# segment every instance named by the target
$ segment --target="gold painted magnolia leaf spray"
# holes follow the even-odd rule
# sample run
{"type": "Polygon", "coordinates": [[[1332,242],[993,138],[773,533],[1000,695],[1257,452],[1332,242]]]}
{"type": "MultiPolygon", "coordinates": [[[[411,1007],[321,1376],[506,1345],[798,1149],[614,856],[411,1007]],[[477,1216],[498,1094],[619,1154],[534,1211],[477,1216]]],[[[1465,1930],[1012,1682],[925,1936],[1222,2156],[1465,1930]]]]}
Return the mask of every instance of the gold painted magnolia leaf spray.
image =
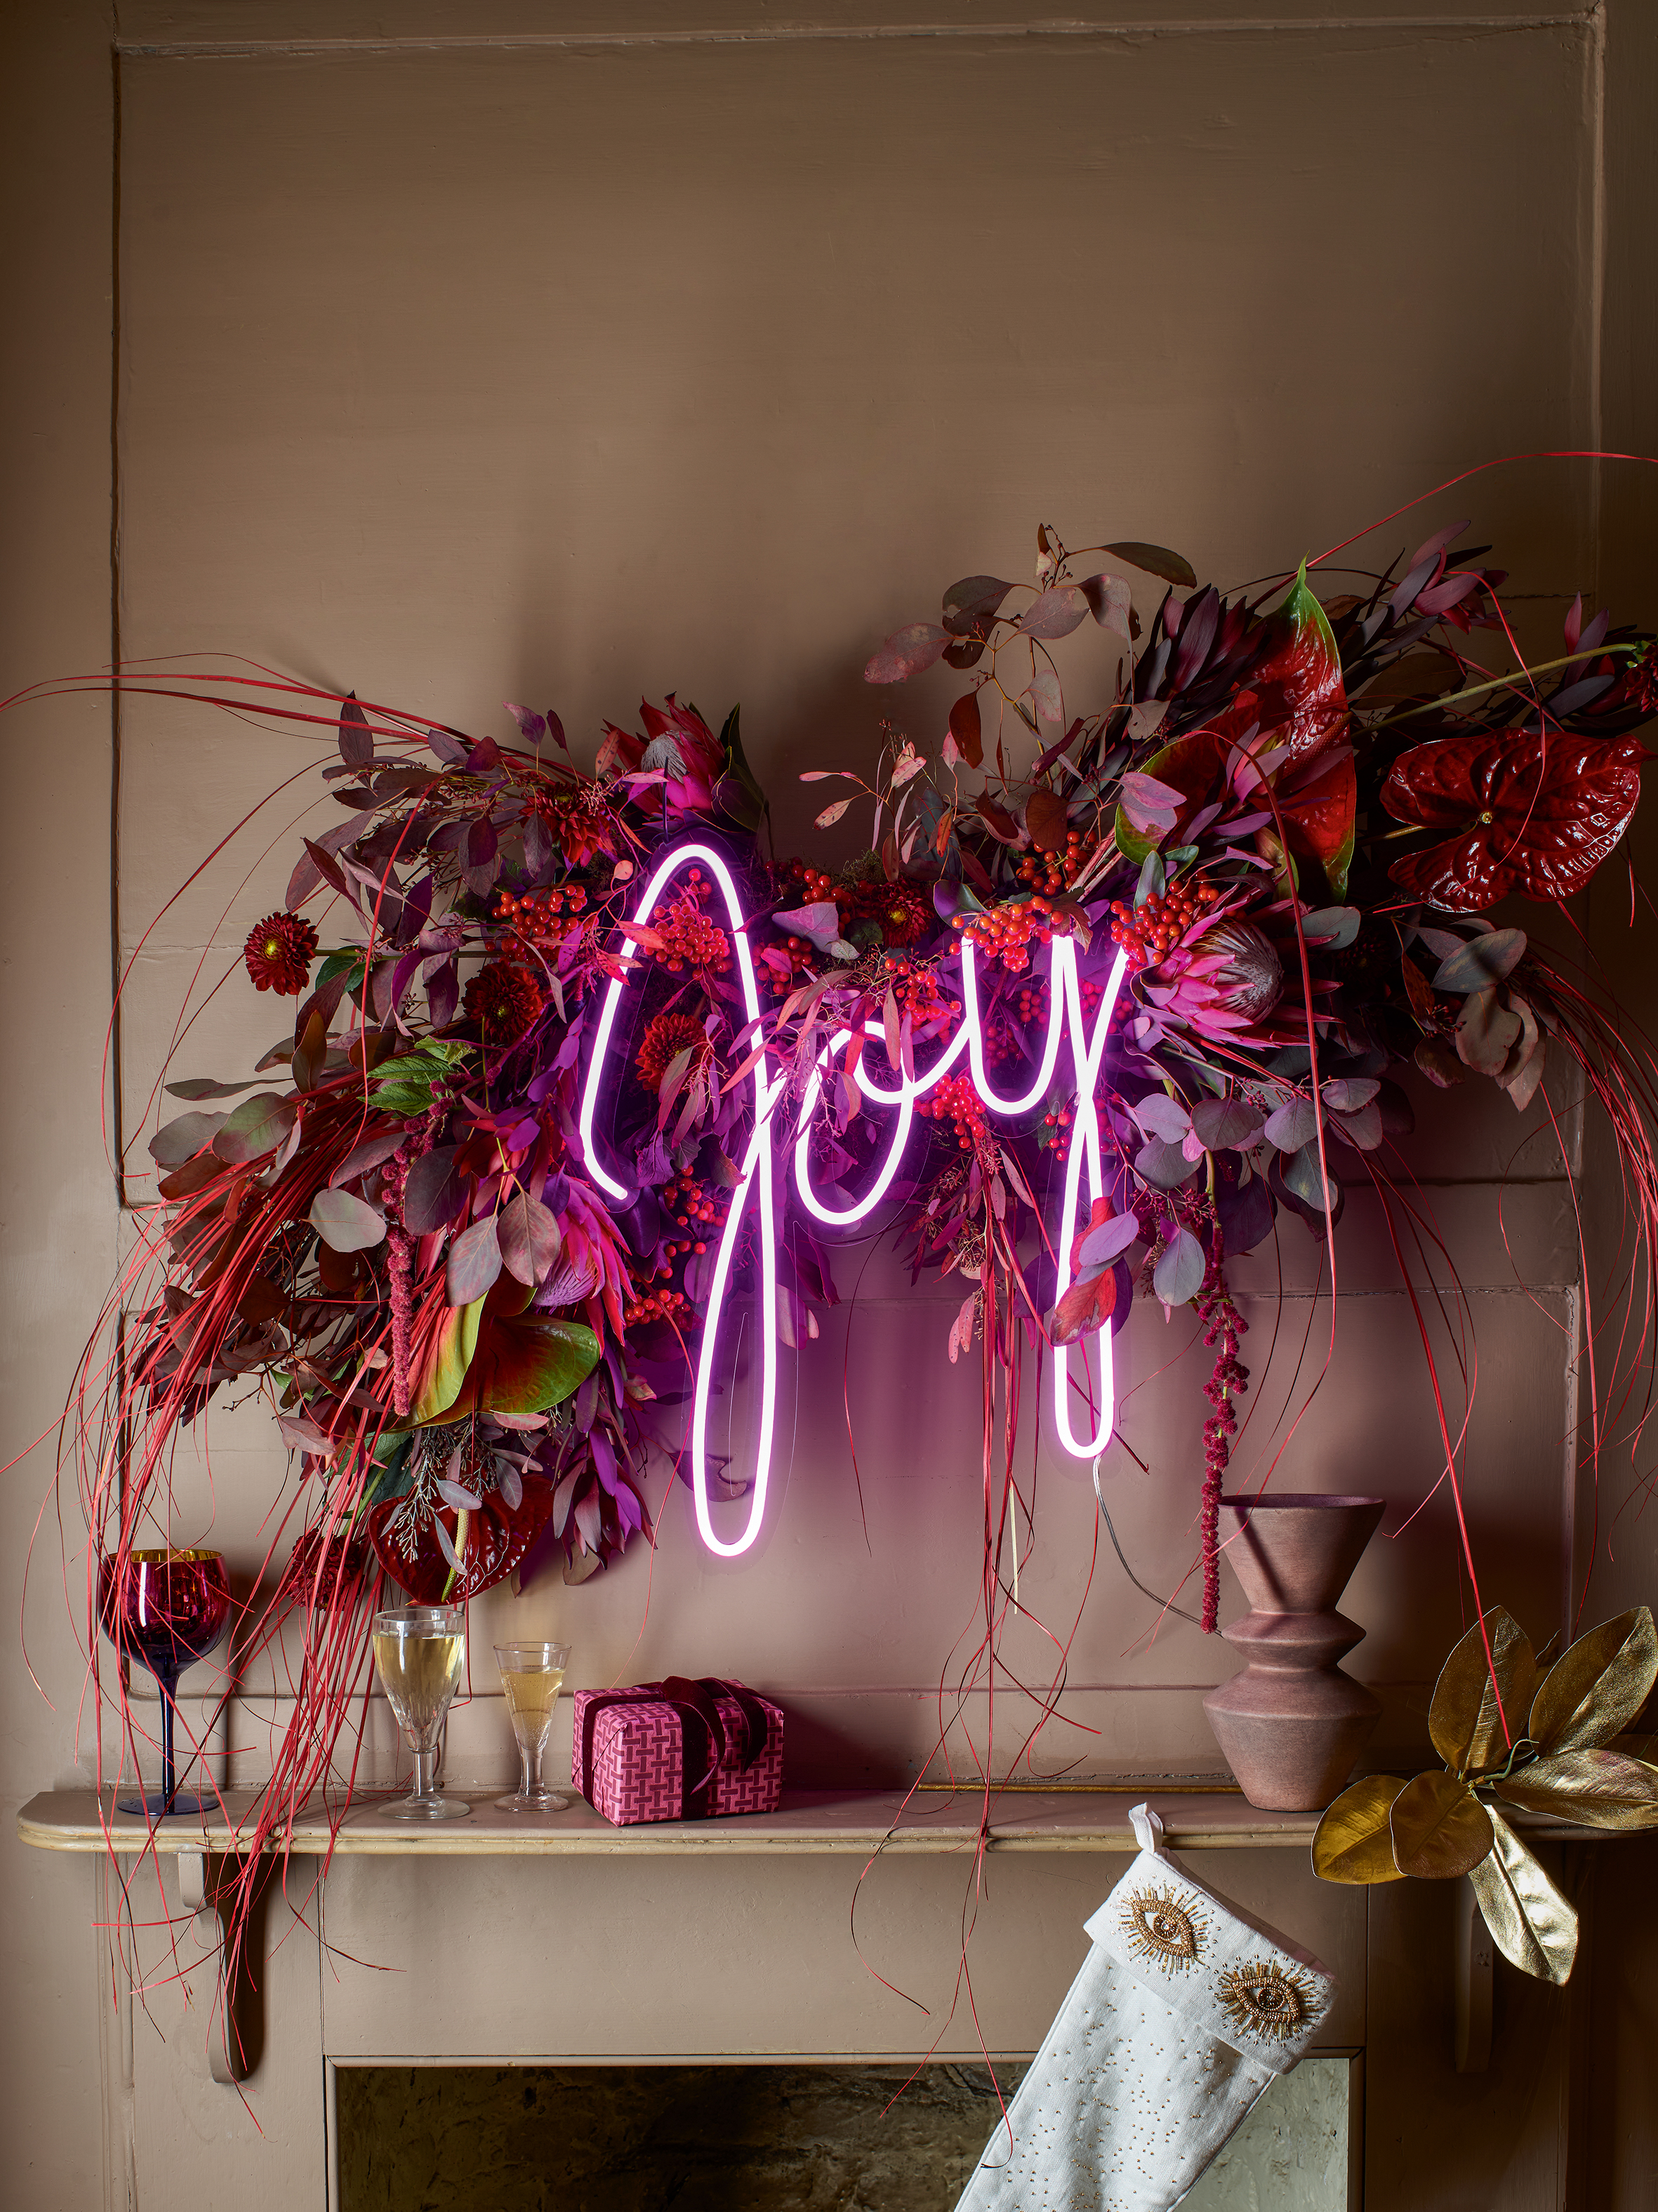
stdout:
{"type": "Polygon", "coordinates": [[[1658,1826],[1658,1766],[1602,1747],[1632,1723],[1658,1680],[1658,1636],[1649,1608],[1638,1607],[1597,1627],[1570,1647],[1539,1683],[1533,1647],[1509,1614],[1495,1607],[1452,1650],[1436,1682],[1430,1713],[1430,1736],[1448,1770],[1403,1782],[1394,1777],[1368,1777],[1341,1793],[1322,1815],[1312,1844],[1314,1870],[1323,1879],[1357,1885],[1411,1875],[1445,1879],[1467,1873],[1495,1942],[1514,1965],[1537,1978],[1564,1984],[1572,1970],[1578,1936],[1576,1912],[1509,1823],[1476,1792],[1487,1790],[1510,1805],[1584,1826],[1626,1831],[1658,1826]]]}

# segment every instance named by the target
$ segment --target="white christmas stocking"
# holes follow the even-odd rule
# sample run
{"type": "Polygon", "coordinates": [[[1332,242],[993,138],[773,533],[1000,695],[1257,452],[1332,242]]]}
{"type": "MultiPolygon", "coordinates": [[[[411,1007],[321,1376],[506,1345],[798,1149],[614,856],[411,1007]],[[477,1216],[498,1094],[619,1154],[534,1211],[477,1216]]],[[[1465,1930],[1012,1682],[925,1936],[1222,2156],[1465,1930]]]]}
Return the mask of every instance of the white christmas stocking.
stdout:
{"type": "Polygon", "coordinates": [[[1163,1821],[1144,1804],[1131,1814],[1141,1852],[1085,1926],[1093,1943],[1048,2036],[960,2199],[956,2212],[1168,2212],[1187,2191],[1276,2076],[1292,2069],[1331,2008],[1335,1980],[1318,1960],[1206,1889],[1162,1845],[1163,1821]]]}

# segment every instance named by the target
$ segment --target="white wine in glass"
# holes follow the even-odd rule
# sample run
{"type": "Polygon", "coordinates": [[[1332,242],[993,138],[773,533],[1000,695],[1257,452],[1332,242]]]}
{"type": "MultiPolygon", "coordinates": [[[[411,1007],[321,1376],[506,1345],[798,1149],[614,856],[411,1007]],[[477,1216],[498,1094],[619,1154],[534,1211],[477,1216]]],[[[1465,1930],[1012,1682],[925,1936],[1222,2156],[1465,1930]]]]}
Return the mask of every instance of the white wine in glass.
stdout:
{"type": "Polygon", "coordinates": [[[465,1802],[444,1797],[435,1782],[437,1741],[465,1661],[465,1643],[463,1607],[408,1607],[376,1614],[373,1641],[376,1667],[388,1702],[415,1758],[415,1788],[411,1796],[386,1808],[391,1818],[431,1820],[468,1816],[471,1808],[465,1802]]]}
{"type": "Polygon", "coordinates": [[[541,1780],[542,1760],[568,1660],[568,1647],[550,1642],[517,1643],[494,1647],[520,1755],[521,1779],[518,1793],[498,1801],[499,1808],[516,1813],[566,1810],[569,1798],[546,1790],[541,1780]]]}

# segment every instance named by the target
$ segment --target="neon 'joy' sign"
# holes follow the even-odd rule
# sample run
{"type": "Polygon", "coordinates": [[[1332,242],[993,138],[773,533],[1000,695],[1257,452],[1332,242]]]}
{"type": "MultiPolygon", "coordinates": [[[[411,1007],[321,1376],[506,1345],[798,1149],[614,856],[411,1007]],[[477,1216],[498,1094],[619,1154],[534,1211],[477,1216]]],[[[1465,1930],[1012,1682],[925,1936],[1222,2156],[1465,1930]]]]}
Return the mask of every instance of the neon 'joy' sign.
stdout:
{"type": "MultiPolygon", "coordinates": [[[[762,1059],[750,1074],[755,1127],[720,1240],[694,1382],[690,1448],[693,1497],[699,1530],[709,1550],[723,1557],[738,1557],[752,1545],[763,1522],[772,1466],[778,1362],[776,1249],[779,1132],[773,1127],[788,1079],[768,1076],[762,1059]],[[758,1431],[747,1522],[735,1540],[725,1540],[713,1527],[708,1486],[708,1419],[719,1340],[737,1244],[751,1197],[757,1205],[762,1355],[758,1431]]],[[[851,1038],[846,1029],[830,1035],[812,1073],[791,1146],[795,1190],[805,1210],[824,1226],[847,1227],[868,1217],[897,1175],[911,1133],[915,1105],[966,1057],[972,1084],[989,1114],[1009,1116],[1027,1113],[1047,1095],[1066,1043],[1070,1047],[1074,1105],[1060,1218],[1048,1230],[1058,1261],[1057,1297],[1068,1289],[1085,1171],[1090,1206],[1105,1191],[1095,1098],[1110,1021],[1127,964],[1120,951],[1090,1029],[1085,1018],[1074,941],[1060,936],[1052,941],[1048,1020],[1039,1066],[1025,1091],[1011,1097],[996,1091],[987,1072],[974,946],[962,944],[963,1019],[939,1058],[925,1071],[898,1075],[896,1089],[872,1081],[859,1054],[852,1075],[869,1107],[892,1110],[890,1140],[868,1188],[848,1206],[831,1206],[812,1185],[810,1157],[812,1125],[823,1102],[824,1074],[851,1038]]],[[[762,1013],[744,910],[731,870],[720,854],[706,845],[688,842],[665,854],[647,882],[632,919],[647,924],[675,878],[693,865],[708,872],[725,903],[750,1032],[762,1013]]],[[[635,1194],[606,1170],[594,1140],[594,1117],[606,1082],[617,1012],[638,948],[630,939],[620,949],[623,975],[610,983],[602,1005],[580,1103],[579,1132],[590,1176],[610,1196],[626,1201],[635,1194]]],[[[1097,1332],[1098,1407],[1094,1434],[1078,1437],[1071,1418],[1071,1346],[1059,1348],[1054,1364],[1054,1420],[1061,1445],[1074,1456],[1090,1459],[1108,1442],[1115,1413],[1109,1325],[1097,1332]]]]}

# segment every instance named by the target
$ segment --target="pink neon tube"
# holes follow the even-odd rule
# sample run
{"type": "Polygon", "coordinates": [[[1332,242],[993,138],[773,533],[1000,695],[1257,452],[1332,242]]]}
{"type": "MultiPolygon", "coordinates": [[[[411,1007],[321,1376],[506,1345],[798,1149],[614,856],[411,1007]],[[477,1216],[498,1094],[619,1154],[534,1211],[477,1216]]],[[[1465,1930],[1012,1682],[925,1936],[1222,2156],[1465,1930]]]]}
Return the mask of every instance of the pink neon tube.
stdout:
{"type": "MultiPolygon", "coordinates": [[[[696,1369],[693,1401],[691,1455],[693,1498],[700,1534],[709,1549],[722,1557],[738,1557],[752,1545],[762,1524],[771,1472],[778,1366],[776,1295],[776,1229],[770,1117],[785,1089],[785,1080],[768,1081],[762,1060],[751,1073],[755,1112],[755,1135],[722,1232],[696,1369]],[[750,1194],[757,1191],[759,1207],[760,1317],[762,1347],[759,1431],[749,1516],[740,1537],[728,1543],[714,1532],[710,1510],[707,1457],[707,1422],[714,1358],[736,1243],[750,1194]]],[[[693,865],[703,866],[718,887],[726,909],[750,1033],[761,1018],[758,993],[737,885],[723,857],[709,847],[687,843],[665,854],[649,880],[632,919],[645,924],[675,876],[693,865]]],[[[618,1006],[637,948],[627,939],[619,954],[624,974],[610,981],[601,1008],[579,1108],[578,1131],[589,1174],[610,1196],[623,1200],[630,1195],[598,1163],[593,1136],[594,1115],[605,1076],[618,1006]]]]}
{"type": "MultiPolygon", "coordinates": [[[[1053,998],[1057,1004],[1062,983],[1076,1083],[1075,1103],[1057,1240],[1057,1302],[1072,1285],[1071,1254],[1079,1228],[1081,1172],[1087,1165],[1090,1202],[1104,1193],[1097,1114],[1093,1097],[1102,1063],[1109,1024],[1126,970],[1127,953],[1118,952],[1090,1037],[1086,1035],[1074,947],[1068,939],[1054,944],[1053,998]]],[[[1091,1460],[1109,1441],[1114,1422],[1114,1352],[1109,1322],[1096,1335],[1100,1371],[1099,1422],[1093,1438],[1079,1440],[1072,1425],[1070,1392],[1072,1346],[1059,1347],[1054,1361],[1054,1413],[1056,1431],[1062,1447],[1073,1456],[1091,1460]]]]}

